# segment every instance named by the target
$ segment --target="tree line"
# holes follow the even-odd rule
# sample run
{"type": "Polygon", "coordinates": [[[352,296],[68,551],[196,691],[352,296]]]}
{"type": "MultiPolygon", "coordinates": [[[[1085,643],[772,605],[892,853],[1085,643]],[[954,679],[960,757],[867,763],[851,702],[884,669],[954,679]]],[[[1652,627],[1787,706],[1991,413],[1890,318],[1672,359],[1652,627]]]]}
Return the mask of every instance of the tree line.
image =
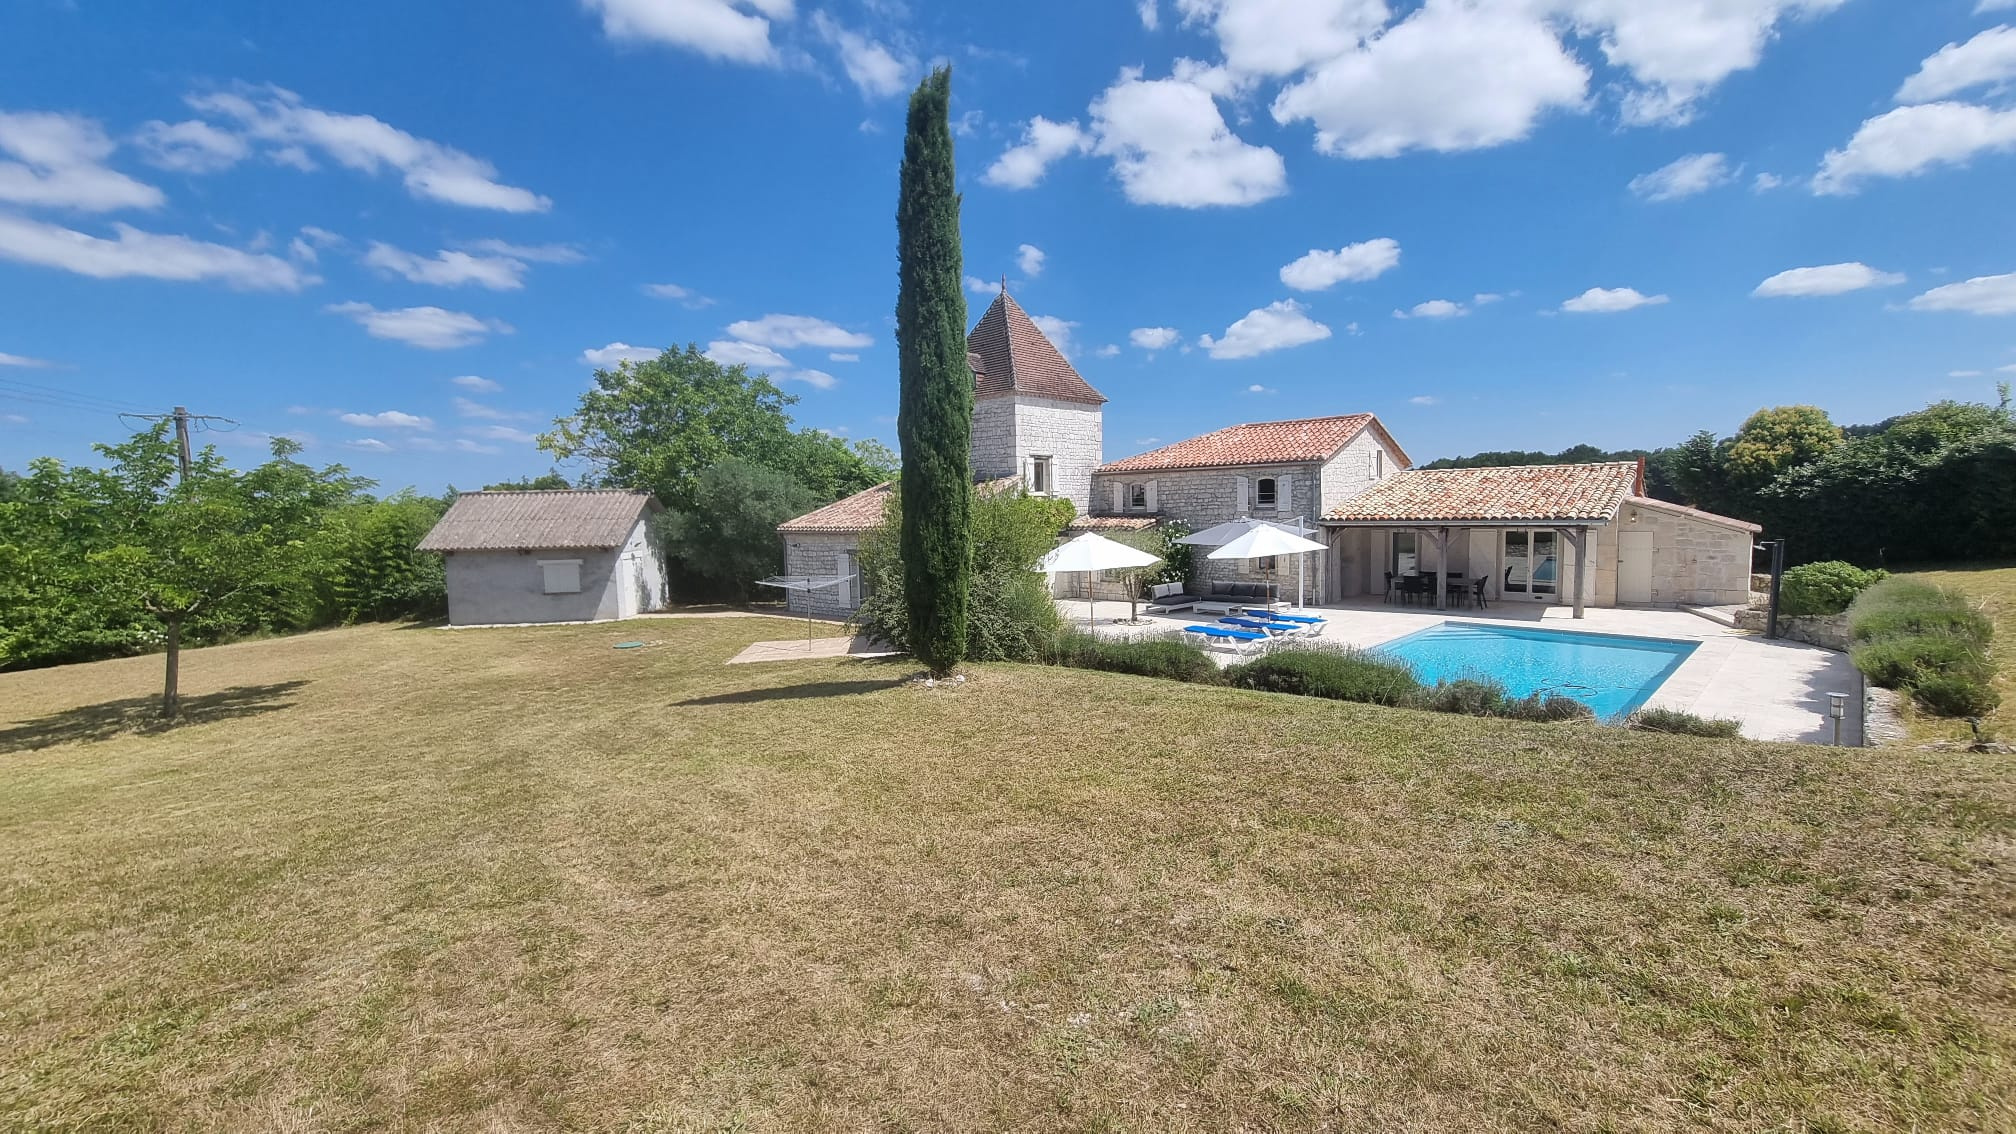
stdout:
{"type": "Polygon", "coordinates": [[[2016,417],[2006,383],[1996,405],[1946,400],[1872,424],[1841,427],[1821,408],[1803,404],[1760,409],[1727,438],[1703,429],[1676,446],[1657,449],[1609,451],[1582,444],[1557,453],[1515,451],[1491,452],[1428,462],[1423,468],[1459,468],[1645,459],[1649,496],[1761,524],[1767,537],[1785,539],[1791,563],[1841,560],[1870,565],[2016,557],[2016,417]]]}

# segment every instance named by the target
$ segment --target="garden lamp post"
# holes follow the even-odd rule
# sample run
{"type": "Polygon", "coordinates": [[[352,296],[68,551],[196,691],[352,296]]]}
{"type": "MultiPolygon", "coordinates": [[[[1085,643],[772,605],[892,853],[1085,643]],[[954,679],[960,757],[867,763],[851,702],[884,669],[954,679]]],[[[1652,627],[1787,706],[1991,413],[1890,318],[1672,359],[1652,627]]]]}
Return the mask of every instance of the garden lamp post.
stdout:
{"type": "Polygon", "coordinates": [[[1833,746],[1841,746],[1841,734],[1846,712],[1846,706],[1849,694],[1842,692],[1828,692],[1827,696],[1829,700],[1828,714],[1832,721],[1833,735],[1833,746]]]}

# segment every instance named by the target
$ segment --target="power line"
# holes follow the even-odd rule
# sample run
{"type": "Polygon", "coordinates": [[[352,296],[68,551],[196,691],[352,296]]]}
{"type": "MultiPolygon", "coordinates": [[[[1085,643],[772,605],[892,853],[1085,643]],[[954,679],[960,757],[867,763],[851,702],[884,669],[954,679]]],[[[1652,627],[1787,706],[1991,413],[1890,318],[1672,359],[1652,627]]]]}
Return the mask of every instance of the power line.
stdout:
{"type": "Polygon", "coordinates": [[[233,419],[216,415],[192,415],[185,407],[177,405],[167,414],[135,414],[129,415],[142,420],[154,421],[173,420],[175,427],[179,472],[181,481],[186,483],[191,470],[191,451],[190,434],[192,422],[208,429],[211,422],[224,422],[235,429],[240,423],[233,419]]]}
{"type": "Polygon", "coordinates": [[[87,408],[114,413],[134,411],[141,409],[136,403],[123,402],[82,391],[42,385],[9,376],[0,376],[0,393],[19,396],[23,401],[31,398],[53,404],[62,403],[77,408],[87,408]]]}

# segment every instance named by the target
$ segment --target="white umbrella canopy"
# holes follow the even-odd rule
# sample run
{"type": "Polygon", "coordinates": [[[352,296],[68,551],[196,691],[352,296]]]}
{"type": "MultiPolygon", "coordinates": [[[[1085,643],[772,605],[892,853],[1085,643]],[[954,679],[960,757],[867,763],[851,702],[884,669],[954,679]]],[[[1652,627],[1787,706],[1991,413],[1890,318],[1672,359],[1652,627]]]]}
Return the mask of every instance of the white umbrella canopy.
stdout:
{"type": "MultiPolygon", "coordinates": [[[[1161,561],[1160,557],[1087,531],[1053,550],[1040,559],[1037,569],[1048,574],[1063,572],[1090,572],[1148,566],[1161,561]]],[[[1093,600],[1088,596],[1088,631],[1093,623],[1093,600]]]]}
{"type": "Polygon", "coordinates": [[[1180,538],[1175,542],[1199,546],[1218,546],[1227,544],[1258,527],[1270,527],[1300,535],[1313,535],[1316,529],[1303,525],[1299,519],[1281,523],[1249,517],[1243,517],[1224,522],[1180,538]]]}
{"type": "MultiPolygon", "coordinates": [[[[1287,555],[1301,555],[1307,552],[1326,550],[1326,545],[1303,537],[1273,524],[1261,522],[1244,534],[1211,552],[1207,557],[1213,560],[1263,558],[1287,555]]],[[[1298,559],[1298,588],[1297,609],[1303,606],[1302,561],[1298,559]]]]}

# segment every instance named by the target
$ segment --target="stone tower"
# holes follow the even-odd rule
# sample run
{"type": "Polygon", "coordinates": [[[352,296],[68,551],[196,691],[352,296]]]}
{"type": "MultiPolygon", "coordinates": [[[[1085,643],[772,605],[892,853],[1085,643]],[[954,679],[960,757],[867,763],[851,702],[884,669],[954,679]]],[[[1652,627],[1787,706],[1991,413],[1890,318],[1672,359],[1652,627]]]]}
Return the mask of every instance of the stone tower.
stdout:
{"type": "Polygon", "coordinates": [[[1004,289],[969,334],[969,362],[974,373],[975,399],[971,460],[976,479],[1020,476],[1030,491],[1071,499],[1081,515],[1090,512],[1092,471],[1103,461],[1103,395],[1088,384],[1004,289]]]}

